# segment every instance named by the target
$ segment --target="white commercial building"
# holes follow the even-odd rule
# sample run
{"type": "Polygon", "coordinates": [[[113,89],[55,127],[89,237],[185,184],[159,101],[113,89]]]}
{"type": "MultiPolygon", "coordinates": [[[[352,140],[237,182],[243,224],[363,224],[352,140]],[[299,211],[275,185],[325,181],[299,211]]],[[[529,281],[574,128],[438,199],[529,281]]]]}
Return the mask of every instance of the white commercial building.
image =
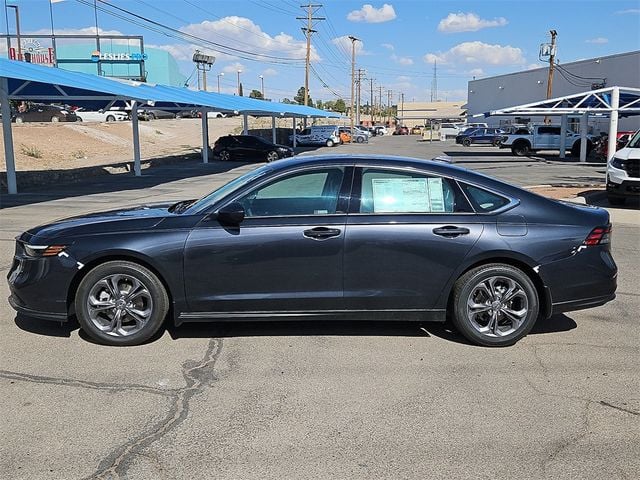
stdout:
{"type": "MultiPolygon", "coordinates": [[[[556,65],[553,81],[552,98],[560,97],[611,86],[640,88],[640,51],[629,52],[556,65]]],[[[546,98],[549,68],[545,67],[470,81],[468,87],[467,115],[470,120],[475,115],[514,106],[537,102],[546,98]]],[[[496,126],[511,123],[543,122],[542,116],[516,117],[495,116],[486,118],[486,123],[496,126]]],[[[593,133],[608,132],[609,118],[590,118],[589,127],[593,133]]],[[[640,116],[619,119],[618,131],[640,129],[640,116]]],[[[568,120],[576,124],[580,121],[576,118],[568,120]]],[[[552,121],[558,124],[559,118],[552,121]]]]}

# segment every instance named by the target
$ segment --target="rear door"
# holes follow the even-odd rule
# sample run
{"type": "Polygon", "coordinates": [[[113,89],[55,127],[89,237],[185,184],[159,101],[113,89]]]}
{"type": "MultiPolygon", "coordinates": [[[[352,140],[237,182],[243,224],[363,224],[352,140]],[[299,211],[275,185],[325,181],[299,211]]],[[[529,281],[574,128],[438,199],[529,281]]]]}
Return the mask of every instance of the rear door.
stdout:
{"type": "Polygon", "coordinates": [[[354,193],[350,207],[346,230],[344,272],[345,303],[348,309],[376,311],[385,310],[427,311],[434,308],[434,304],[453,273],[479,238],[483,228],[482,220],[475,214],[454,180],[411,169],[395,169],[379,167],[356,168],[354,180],[354,193]]]}

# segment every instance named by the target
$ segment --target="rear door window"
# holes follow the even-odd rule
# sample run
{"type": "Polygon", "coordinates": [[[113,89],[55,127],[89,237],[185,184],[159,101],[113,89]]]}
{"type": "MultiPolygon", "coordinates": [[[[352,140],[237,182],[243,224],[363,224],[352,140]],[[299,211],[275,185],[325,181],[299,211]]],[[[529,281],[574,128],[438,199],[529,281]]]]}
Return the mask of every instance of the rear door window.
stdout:
{"type": "Polygon", "coordinates": [[[456,213],[472,211],[454,181],[442,177],[415,172],[374,168],[362,169],[359,213],[372,214],[407,213],[456,213]]]}

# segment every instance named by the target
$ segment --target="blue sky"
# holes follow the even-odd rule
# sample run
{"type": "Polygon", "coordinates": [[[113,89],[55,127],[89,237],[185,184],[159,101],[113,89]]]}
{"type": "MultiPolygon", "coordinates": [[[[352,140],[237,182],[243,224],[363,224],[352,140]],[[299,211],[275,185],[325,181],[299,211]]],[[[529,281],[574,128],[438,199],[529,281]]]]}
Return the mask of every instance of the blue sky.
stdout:
{"type": "MultiPolygon", "coordinates": [[[[323,1],[315,16],[327,18],[314,24],[312,63],[314,72],[310,76],[310,94],[315,99],[335,99],[337,94],[348,100],[350,93],[350,35],[359,38],[357,67],[367,70],[362,92],[363,99],[368,98],[372,78],[375,92],[392,90],[395,98],[402,91],[406,100],[426,101],[430,98],[434,59],[438,64],[438,97],[442,100],[466,100],[467,81],[473,78],[512,72],[544,65],[538,61],[538,46],[549,39],[548,30],[558,30],[558,60],[563,63],[581,59],[640,49],[640,0],[520,0],[432,1],[388,0],[381,2],[323,1]]],[[[305,39],[297,16],[306,16],[299,1],[284,0],[107,0],[111,4],[194,36],[247,52],[242,58],[218,51],[210,44],[173,38],[98,11],[98,24],[102,31],[144,36],[145,45],[163,48],[173,53],[186,77],[192,73],[191,55],[195,47],[218,57],[211,76],[223,71],[222,90],[231,93],[235,91],[237,70],[242,70],[241,78],[245,92],[260,88],[259,75],[263,75],[267,98],[292,98],[304,81],[305,39]]],[[[78,0],[53,0],[55,33],[93,33],[95,28],[94,9],[78,0]]],[[[50,33],[49,0],[1,0],[20,5],[22,33],[50,33]]],[[[15,29],[11,13],[8,18],[10,33],[15,29]]],[[[1,29],[6,32],[6,18],[2,18],[1,29]]]]}

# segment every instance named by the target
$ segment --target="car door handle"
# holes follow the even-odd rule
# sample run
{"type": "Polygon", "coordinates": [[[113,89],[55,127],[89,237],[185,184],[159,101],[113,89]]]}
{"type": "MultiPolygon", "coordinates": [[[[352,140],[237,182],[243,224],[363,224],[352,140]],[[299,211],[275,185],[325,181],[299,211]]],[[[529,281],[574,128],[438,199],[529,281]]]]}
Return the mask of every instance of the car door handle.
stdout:
{"type": "Polygon", "coordinates": [[[434,228],[433,233],[437,235],[449,238],[454,238],[461,235],[466,235],[470,233],[470,231],[468,228],[453,226],[443,226],[445,227],[434,228]]]}
{"type": "Polygon", "coordinates": [[[303,233],[305,237],[319,240],[339,236],[342,230],[338,229],[325,227],[317,227],[312,229],[306,230],[303,233]]]}

